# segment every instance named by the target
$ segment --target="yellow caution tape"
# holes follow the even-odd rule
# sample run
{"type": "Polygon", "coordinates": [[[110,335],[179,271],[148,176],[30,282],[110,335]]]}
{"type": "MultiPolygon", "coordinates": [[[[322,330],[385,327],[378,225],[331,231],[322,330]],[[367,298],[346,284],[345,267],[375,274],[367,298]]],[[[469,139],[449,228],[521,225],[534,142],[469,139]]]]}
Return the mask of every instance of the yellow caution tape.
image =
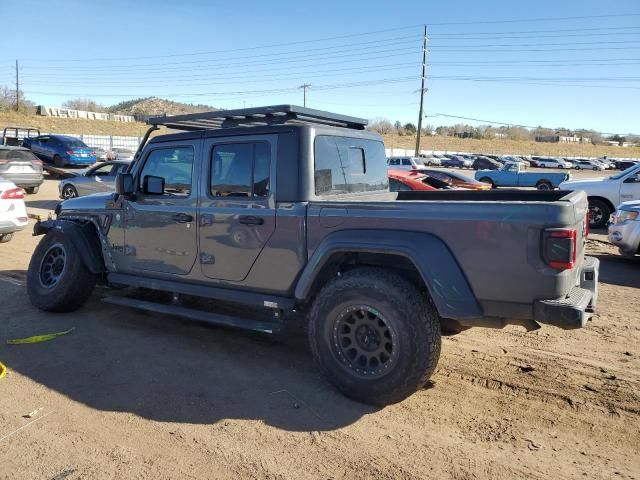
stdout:
{"type": "Polygon", "coordinates": [[[7,371],[7,369],[5,365],[0,362],[0,379],[1,379],[6,375],[7,371]]]}
{"type": "Polygon", "coordinates": [[[15,345],[20,344],[29,344],[42,342],[51,340],[63,335],[65,335],[73,331],[75,327],[69,328],[69,330],[62,332],[40,335],[24,338],[19,339],[7,340],[7,344],[15,345]]]}

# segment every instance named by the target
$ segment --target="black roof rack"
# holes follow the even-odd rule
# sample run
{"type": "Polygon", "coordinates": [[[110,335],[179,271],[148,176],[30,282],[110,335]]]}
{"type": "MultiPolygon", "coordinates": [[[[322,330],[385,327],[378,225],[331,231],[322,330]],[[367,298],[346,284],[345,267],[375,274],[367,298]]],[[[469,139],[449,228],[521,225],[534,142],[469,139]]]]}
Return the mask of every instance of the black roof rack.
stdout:
{"type": "Polygon", "coordinates": [[[367,124],[368,120],[292,105],[278,105],[270,106],[231,110],[224,110],[182,115],[154,117],[148,119],[146,123],[156,126],[164,126],[171,129],[188,131],[240,127],[286,124],[317,124],[363,130],[367,124]]]}

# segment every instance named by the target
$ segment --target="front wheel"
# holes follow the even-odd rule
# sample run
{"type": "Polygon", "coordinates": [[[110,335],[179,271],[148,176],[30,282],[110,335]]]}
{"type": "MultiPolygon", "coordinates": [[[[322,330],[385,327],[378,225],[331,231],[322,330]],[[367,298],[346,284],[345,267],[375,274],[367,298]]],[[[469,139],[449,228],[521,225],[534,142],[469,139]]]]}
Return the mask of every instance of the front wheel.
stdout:
{"type": "Polygon", "coordinates": [[[363,266],[337,277],[322,289],[314,301],[309,318],[309,339],[313,356],[331,383],[346,395],[361,402],[382,406],[398,402],[413,394],[427,382],[435,369],[439,358],[441,346],[441,334],[438,313],[426,294],[402,276],[389,270],[363,266]]]}
{"type": "Polygon", "coordinates": [[[72,185],[66,185],[63,187],[62,194],[62,198],[66,200],[69,199],[78,197],[78,193],[74,186],[72,185]]]}
{"type": "Polygon", "coordinates": [[[602,200],[598,199],[589,199],[589,227],[592,229],[604,228],[608,221],[611,213],[611,209],[607,203],[602,200]]]}
{"type": "Polygon", "coordinates": [[[42,310],[53,312],[67,312],[74,311],[84,304],[92,292],[97,280],[97,275],[91,274],[84,265],[77,250],[72,242],[62,231],[52,230],[45,235],[36,248],[32,256],[27,273],[27,290],[31,303],[42,310]]]}

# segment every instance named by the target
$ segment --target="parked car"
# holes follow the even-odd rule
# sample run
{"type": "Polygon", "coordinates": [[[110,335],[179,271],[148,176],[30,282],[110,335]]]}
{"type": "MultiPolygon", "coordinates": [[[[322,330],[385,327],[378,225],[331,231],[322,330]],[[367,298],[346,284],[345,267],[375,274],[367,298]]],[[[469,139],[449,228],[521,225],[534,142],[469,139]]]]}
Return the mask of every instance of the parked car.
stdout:
{"type": "Polygon", "coordinates": [[[129,149],[117,147],[114,147],[108,152],[107,157],[108,160],[118,160],[133,161],[135,154],[135,152],[129,149]]]}
{"type": "Polygon", "coordinates": [[[624,171],[608,177],[567,181],[559,185],[561,190],[584,190],[588,197],[589,204],[590,228],[605,228],[611,214],[615,209],[614,205],[633,200],[640,200],[640,164],[636,164],[624,171]]]}
{"type": "Polygon", "coordinates": [[[99,162],[104,162],[108,160],[108,151],[100,147],[93,147],[94,152],[96,156],[96,161],[99,162]]]}
{"type": "Polygon", "coordinates": [[[539,190],[551,190],[558,187],[561,183],[571,178],[570,173],[558,172],[527,172],[524,164],[517,162],[508,162],[498,170],[480,170],[475,173],[475,178],[481,182],[489,184],[492,188],[503,187],[535,187],[539,190]]]}
{"type": "Polygon", "coordinates": [[[419,172],[444,182],[452,187],[457,188],[476,190],[490,190],[491,186],[459,173],[450,171],[430,169],[420,169],[419,172]]]}
{"type": "Polygon", "coordinates": [[[429,155],[421,154],[419,158],[423,165],[428,166],[440,166],[441,164],[441,158],[433,154],[429,155]]]}
{"type": "Polygon", "coordinates": [[[40,185],[44,182],[42,161],[36,157],[32,152],[25,148],[20,147],[0,146],[0,176],[22,188],[29,194],[34,194],[38,192],[40,185]]]}
{"type": "Polygon", "coordinates": [[[621,170],[623,171],[635,165],[636,165],[640,164],[640,161],[632,160],[615,160],[614,165],[615,163],[615,167],[617,170],[621,170]]]}
{"type": "Polygon", "coordinates": [[[410,191],[389,193],[383,137],[365,129],[366,120],[288,105],[151,118],[150,125],[185,131],[151,138],[129,172],[117,175],[116,196],[106,193],[65,200],[56,208],[56,218],[36,223],[33,235],[44,235],[32,255],[27,274],[27,293],[33,305],[45,311],[71,312],[85,304],[99,280],[105,287],[136,286],[129,291],[102,296],[102,302],[268,333],[280,331],[286,322],[305,322],[311,352],[321,370],[340,391],[356,400],[382,406],[400,401],[422,388],[435,370],[441,350],[441,329],[450,326],[502,327],[511,322],[535,330],[541,322],[567,329],[583,328],[596,310],[598,259],[584,256],[587,199],[583,192],[545,192],[532,198],[531,192],[410,191]],[[145,288],[169,294],[152,297],[136,298],[145,288]],[[217,310],[216,300],[225,300],[227,310],[217,310]],[[211,127],[231,122],[244,128],[211,127]],[[263,125],[254,125],[258,114],[263,125]]]}
{"type": "Polygon", "coordinates": [[[473,162],[472,167],[475,170],[497,170],[503,165],[499,162],[491,159],[487,157],[481,156],[482,157],[477,157],[475,161],[473,162]]]}
{"type": "Polygon", "coordinates": [[[542,157],[536,160],[537,167],[542,168],[554,168],[567,169],[571,168],[572,164],[566,160],[548,157],[542,157]]]}
{"type": "Polygon", "coordinates": [[[387,164],[389,168],[396,170],[416,170],[424,166],[422,159],[418,157],[410,157],[406,156],[400,157],[396,156],[392,156],[387,159],[387,164]]]}
{"type": "Polygon", "coordinates": [[[473,163],[470,159],[466,159],[461,156],[457,155],[452,156],[441,161],[441,166],[449,168],[472,168],[473,163]]]}
{"type": "Polygon", "coordinates": [[[57,167],[63,167],[67,165],[90,165],[96,162],[96,157],[93,149],[89,148],[84,142],[75,137],[62,135],[42,135],[34,138],[25,138],[23,142],[23,146],[30,149],[33,153],[44,161],[51,162],[57,167]]]}
{"type": "Polygon", "coordinates": [[[617,207],[615,212],[612,216],[610,224],[608,228],[608,236],[609,240],[613,245],[617,246],[621,255],[631,257],[640,254],[640,200],[624,202],[617,207]]]}
{"type": "Polygon", "coordinates": [[[68,199],[100,192],[111,192],[115,191],[115,181],[117,174],[126,170],[131,162],[121,161],[114,161],[112,162],[101,163],[83,171],[75,172],[69,178],[65,178],[60,181],[58,186],[59,192],[60,199],[68,199]]]}
{"type": "Polygon", "coordinates": [[[12,239],[14,233],[25,229],[28,224],[28,218],[24,198],[24,194],[23,190],[10,181],[0,177],[0,243],[6,243],[12,239]]]}
{"type": "Polygon", "coordinates": [[[604,165],[600,163],[595,160],[581,159],[576,159],[573,164],[575,169],[578,170],[584,169],[586,170],[601,171],[606,169],[604,165]]]}
{"type": "Polygon", "coordinates": [[[532,164],[527,160],[519,156],[511,155],[504,155],[499,158],[502,163],[513,162],[521,163],[528,167],[532,164]]]}
{"type": "Polygon", "coordinates": [[[436,188],[432,186],[427,182],[423,181],[429,178],[429,177],[416,171],[396,170],[388,170],[389,186],[389,190],[393,192],[413,190],[422,191],[427,191],[436,190],[436,188]]]}

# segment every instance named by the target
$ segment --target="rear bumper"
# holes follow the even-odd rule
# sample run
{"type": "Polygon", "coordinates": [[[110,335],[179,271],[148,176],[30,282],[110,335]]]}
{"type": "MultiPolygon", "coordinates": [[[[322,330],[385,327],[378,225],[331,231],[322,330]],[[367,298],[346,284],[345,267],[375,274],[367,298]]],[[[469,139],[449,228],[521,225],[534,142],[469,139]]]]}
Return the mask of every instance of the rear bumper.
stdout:
{"type": "Polygon", "coordinates": [[[584,327],[595,311],[598,295],[598,284],[599,260],[593,257],[585,257],[580,277],[580,284],[575,286],[566,296],[558,299],[537,301],[534,305],[534,321],[539,323],[553,325],[565,329],[572,329],[584,327]]]}
{"type": "Polygon", "coordinates": [[[5,221],[0,221],[0,234],[5,234],[17,232],[22,230],[26,228],[28,224],[28,221],[23,223],[18,223],[18,221],[7,220],[5,221]]]}
{"type": "Polygon", "coordinates": [[[40,186],[43,182],[44,178],[42,173],[26,174],[19,174],[3,173],[2,177],[13,182],[17,186],[22,188],[35,187],[40,186]]]}

